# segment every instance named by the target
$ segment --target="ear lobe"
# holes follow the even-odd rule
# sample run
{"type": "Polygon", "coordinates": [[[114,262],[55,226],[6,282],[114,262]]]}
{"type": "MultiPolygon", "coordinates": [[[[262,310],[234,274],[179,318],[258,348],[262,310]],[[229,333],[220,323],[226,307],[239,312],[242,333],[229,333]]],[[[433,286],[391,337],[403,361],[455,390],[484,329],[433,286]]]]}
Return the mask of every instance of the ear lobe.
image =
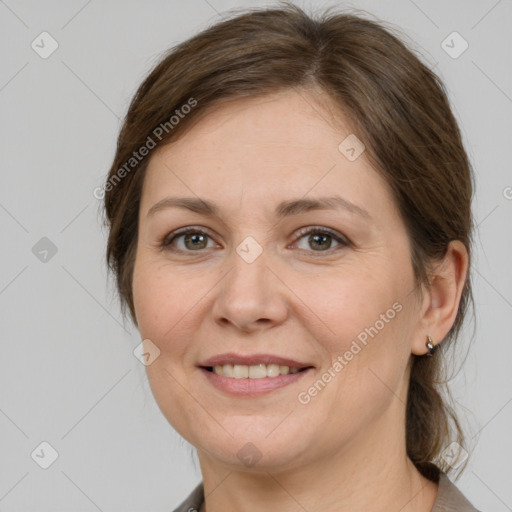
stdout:
{"type": "Polygon", "coordinates": [[[467,249],[461,241],[456,240],[449,243],[445,257],[433,267],[431,278],[431,284],[424,292],[424,298],[421,310],[417,335],[412,347],[412,353],[416,355],[424,355],[429,352],[426,346],[427,336],[431,337],[436,345],[441,343],[455,322],[461,297],[468,271],[468,263],[469,259],[467,249]]]}

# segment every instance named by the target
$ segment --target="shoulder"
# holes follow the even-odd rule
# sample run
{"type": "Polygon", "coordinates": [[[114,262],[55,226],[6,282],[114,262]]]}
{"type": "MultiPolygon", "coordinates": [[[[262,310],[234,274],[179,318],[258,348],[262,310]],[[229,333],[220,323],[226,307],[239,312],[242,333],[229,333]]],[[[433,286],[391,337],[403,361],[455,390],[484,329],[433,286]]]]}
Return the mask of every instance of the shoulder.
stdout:
{"type": "Polygon", "coordinates": [[[203,503],[204,499],[204,491],[203,484],[201,481],[187,497],[173,512],[199,512],[200,508],[203,503]]]}
{"type": "Polygon", "coordinates": [[[451,481],[446,474],[441,472],[439,476],[439,486],[436,500],[431,512],[479,512],[466,498],[456,486],[451,481]]]}

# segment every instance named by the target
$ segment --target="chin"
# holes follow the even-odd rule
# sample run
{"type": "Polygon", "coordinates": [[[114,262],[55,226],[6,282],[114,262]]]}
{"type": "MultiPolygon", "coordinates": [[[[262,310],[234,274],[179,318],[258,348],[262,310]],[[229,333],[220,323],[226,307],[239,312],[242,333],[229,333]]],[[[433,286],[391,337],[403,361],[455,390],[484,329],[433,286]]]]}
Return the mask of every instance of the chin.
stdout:
{"type": "Polygon", "coordinates": [[[289,469],[297,465],[299,453],[290,445],[286,449],[280,450],[272,446],[267,442],[266,444],[248,441],[244,442],[237,442],[235,440],[229,443],[211,445],[207,444],[206,448],[209,457],[213,457],[217,463],[221,463],[228,469],[232,471],[263,472],[277,472],[289,469]]]}
{"type": "Polygon", "coordinates": [[[229,469],[235,471],[245,470],[253,472],[268,471],[282,471],[295,466],[304,458],[308,444],[303,433],[296,430],[290,430],[290,425],[275,426],[280,424],[275,417],[270,418],[264,417],[257,418],[251,417],[245,417],[229,423],[230,427],[229,434],[220,427],[213,432],[196,432],[189,441],[197,448],[199,452],[203,451],[205,456],[215,458],[217,462],[221,462],[229,469]],[[222,430],[222,435],[218,432],[222,430]]]}

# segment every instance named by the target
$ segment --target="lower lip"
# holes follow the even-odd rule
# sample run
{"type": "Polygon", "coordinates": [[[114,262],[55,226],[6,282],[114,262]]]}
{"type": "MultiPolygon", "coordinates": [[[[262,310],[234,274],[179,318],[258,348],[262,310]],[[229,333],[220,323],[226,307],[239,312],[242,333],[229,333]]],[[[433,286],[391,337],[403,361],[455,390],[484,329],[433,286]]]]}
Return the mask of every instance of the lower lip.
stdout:
{"type": "Polygon", "coordinates": [[[268,377],[257,379],[244,378],[240,379],[225,377],[209,371],[203,368],[199,368],[212,385],[223,392],[234,395],[243,396],[256,395],[265,394],[291,384],[301,379],[313,369],[311,368],[292,374],[281,375],[274,377],[268,377]]]}

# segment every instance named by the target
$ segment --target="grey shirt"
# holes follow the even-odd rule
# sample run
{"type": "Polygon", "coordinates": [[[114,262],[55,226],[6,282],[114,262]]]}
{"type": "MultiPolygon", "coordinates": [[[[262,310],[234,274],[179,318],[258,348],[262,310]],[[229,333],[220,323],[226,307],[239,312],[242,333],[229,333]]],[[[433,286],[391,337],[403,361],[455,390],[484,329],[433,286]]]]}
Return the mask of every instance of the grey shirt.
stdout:
{"type": "MultiPolygon", "coordinates": [[[[431,512],[478,512],[451,481],[444,473],[440,473],[438,493],[433,507],[431,512]]],[[[200,482],[182,504],[176,508],[173,512],[198,512],[204,501],[204,490],[202,482],[200,482]]]]}

